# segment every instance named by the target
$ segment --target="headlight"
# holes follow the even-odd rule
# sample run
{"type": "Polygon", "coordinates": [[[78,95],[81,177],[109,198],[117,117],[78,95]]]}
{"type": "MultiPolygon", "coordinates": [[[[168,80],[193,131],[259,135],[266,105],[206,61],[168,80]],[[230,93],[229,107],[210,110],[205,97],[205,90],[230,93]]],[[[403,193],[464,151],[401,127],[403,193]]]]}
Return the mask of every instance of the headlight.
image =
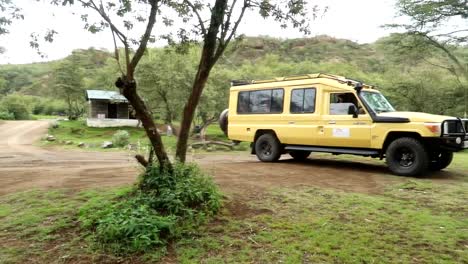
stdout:
{"type": "Polygon", "coordinates": [[[441,123],[424,123],[425,127],[429,129],[432,133],[436,134],[440,134],[441,132],[441,123]]]}

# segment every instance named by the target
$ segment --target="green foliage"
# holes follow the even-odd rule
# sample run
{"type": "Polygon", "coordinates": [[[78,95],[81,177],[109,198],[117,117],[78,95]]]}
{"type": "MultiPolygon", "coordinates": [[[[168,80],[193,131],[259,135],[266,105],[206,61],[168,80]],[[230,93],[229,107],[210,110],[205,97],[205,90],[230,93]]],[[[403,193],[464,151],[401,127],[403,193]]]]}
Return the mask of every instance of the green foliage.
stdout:
{"type": "MultiPolygon", "coordinates": [[[[327,72],[361,80],[376,85],[390,100],[398,110],[421,111],[433,113],[464,116],[464,94],[467,89],[466,81],[460,83],[455,76],[445,69],[434,65],[450,66],[442,52],[433,46],[420,45],[421,38],[399,34],[393,34],[372,44],[360,44],[350,41],[324,36],[309,38],[282,40],[268,37],[246,38],[235,43],[229,48],[211,74],[197,110],[195,124],[200,125],[219,114],[228,104],[230,79],[259,79],[290,75],[320,72],[327,72]],[[437,103],[428,105],[428,101],[437,103]],[[438,105],[434,109],[431,105],[438,105]]],[[[186,54],[179,54],[170,48],[150,49],[143,58],[136,74],[141,95],[146,99],[155,117],[167,123],[175,123],[180,120],[185,101],[180,99],[186,98],[192,85],[200,51],[199,45],[192,44],[186,54]]],[[[67,112],[63,95],[55,92],[52,70],[60,65],[61,61],[38,64],[22,65],[0,65],[0,94],[9,94],[19,90],[25,94],[40,96],[41,101],[33,106],[33,113],[54,114],[67,112]],[[47,102],[44,98],[54,98],[61,99],[47,102]]],[[[110,89],[119,73],[114,61],[109,53],[91,49],[74,51],[65,61],[74,61],[82,75],[82,89],[110,89]]],[[[465,66],[468,49],[461,46],[451,46],[450,49],[465,66]]],[[[76,98],[83,100],[84,92],[77,91],[76,98]]]]}
{"type": "Polygon", "coordinates": [[[0,120],[14,120],[15,118],[13,114],[4,110],[0,110],[0,120]]]}
{"type": "Polygon", "coordinates": [[[148,194],[151,207],[166,214],[173,214],[180,217],[194,219],[211,215],[219,210],[220,206],[220,193],[210,177],[206,176],[196,164],[186,164],[176,163],[172,172],[158,166],[154,165],[143,175],[139,186],[142,191],[148,194]]]}
{"type": "Polygon", "coordinates": [[[159,215],[147,205],[138,203],[140,201],[131,199],[131,200],[119,203],[109,214],[103,216],[103,218],[98,220],[95,235],[98,242],[112,252],[119,254],[123,254],[133,252],[143,252],[159,246],[166,246],[167,240],[174,232],[173,230],[176,223],[176,217],[172,215],[166,216],[159,215]]]}
{"type": "Polygon", "coordinates": [[[116,254],[126,254],[138,252],[145,252],[166,246],[169,240],[180,237],[196,228],[219,210],[221,203],[221,196],[214,182],[195,165],[176,164],[172,172],[162,169],[156,165],[150,168],[142,177],[140,184],[140,189],[128,194],[118,197],[120,199],[111,201],[91,200],[81,208],[79,220],[82,224],[83,228],[90,229],[95,240],[102,248],[116,254]]]}
{"type": "Polygon", "coordinates": [[[130,135],[128,131],[124,130],[119,130],[113,135],[112,140],[112,142],[115,146],[119,147],[123,147],[128,145],[129,143],[130,135]]]}
{"type": "Polygon", "coordinates": [[[32,101],[30,97],[23,96],[19,94],[12,94],[7,96],[6,96],[0,100],[0,106],[3,110],[4,116],[10,119],[19,120],[27,120],[31,118],[31,111],[32,113],[31,105],[32,101]]]}

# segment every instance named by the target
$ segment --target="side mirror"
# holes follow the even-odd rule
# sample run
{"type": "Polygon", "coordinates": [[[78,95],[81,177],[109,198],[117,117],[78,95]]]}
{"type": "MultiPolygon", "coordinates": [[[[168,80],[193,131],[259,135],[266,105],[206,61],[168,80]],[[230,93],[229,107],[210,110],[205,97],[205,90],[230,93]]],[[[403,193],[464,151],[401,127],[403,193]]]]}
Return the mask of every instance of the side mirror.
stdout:
{"type": "Polygon", "coordinates": [[[357,118],[358,116],[358,111],[357,107],[353,104],[354,105],[350,105],[348,109],[348,114],[353,116],[353,118],[357,118]]]}

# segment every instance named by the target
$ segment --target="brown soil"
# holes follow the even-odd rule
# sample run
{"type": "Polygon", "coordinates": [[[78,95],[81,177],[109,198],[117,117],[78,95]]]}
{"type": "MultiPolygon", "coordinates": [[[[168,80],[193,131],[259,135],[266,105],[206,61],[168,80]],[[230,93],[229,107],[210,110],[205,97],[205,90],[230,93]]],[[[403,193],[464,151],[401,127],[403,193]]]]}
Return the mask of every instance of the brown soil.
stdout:
{"type": "MultiPolygon", "coordinates": [[[[123,185],[135,182],[137,176],[141,169],[136,163],[131,153],[121,152],[104,152],[72,151],[40,148],[31,144],[47,133],[48,121],[14,121],[0,123],[0,195],[36,188],[61,188],[80,189],[98,187],[107,187],[123,185]]],[[[246,153],[238,154],[200,154],[192,155],[189,159],[198,163],[213,176],[224,192],[229,196],[234,195],[242,201],[260,199],[265,190],[280,187],[314,186],[337,189],[350,192],[379,193],[388,185],[406,179],[390,175],[385,165],[367,161],[355,162],[335,160],[331,157],[320,156],[300,163],[294,161],[286,155],[279,163],[261,163],[254,157],[246,153]]],[[[461,176],[458,172],[450,171],[430,175],[432,179],[453,180],[461,176]]]]}

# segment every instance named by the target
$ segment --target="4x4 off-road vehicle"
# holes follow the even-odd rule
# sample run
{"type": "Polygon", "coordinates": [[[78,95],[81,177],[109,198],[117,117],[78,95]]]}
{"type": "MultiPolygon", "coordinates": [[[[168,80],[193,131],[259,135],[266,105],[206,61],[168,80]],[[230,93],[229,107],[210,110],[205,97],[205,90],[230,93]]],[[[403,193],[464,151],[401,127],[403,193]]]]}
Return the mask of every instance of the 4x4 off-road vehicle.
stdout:
{"type": "Polygon", "coordinates": [[[451,163],[454,152],[468,148],[468,121],[453,117],[411,112],[397,112],[383,95],[372,86],[340,76],[325,74],[312,74],[310,75],[285,77],[268,80],[244,81],[233,81],[230,91],[229,108],[222,113],[220,120],[221,126],[231,140],[252,142],[252,154],[256,154],[259,160],[266,162],[277,161],[281,155],[287,153],[295,159],[305,159],[313,152],[324,152],[336,154],[351,154],[385,159],[391,171],[399,175],[419,175],[428,170],[440,170],[445,168],[451,163]]]}

